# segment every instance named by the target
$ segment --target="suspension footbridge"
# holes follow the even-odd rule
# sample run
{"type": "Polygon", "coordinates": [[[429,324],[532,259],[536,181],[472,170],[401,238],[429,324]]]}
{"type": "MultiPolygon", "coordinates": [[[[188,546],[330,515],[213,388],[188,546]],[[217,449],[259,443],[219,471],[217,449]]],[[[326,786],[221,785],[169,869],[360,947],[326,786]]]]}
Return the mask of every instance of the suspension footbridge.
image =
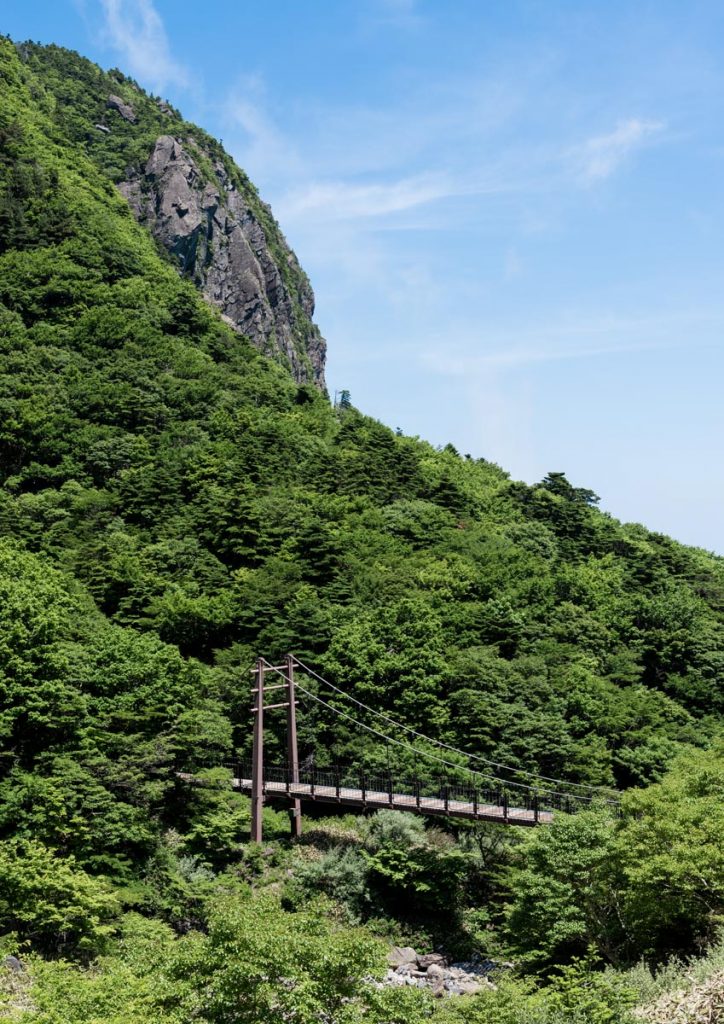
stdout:
{"type": "Polygon", "coordinates": [[[291,806],[292,835],[301,835],[301,806],[303,802],[344,805],[361,810],[387,808],[420,814],[531,827],[551,822],[556,812],[569,813],[603,803],[615,810],[618,806],[617,794],[611,790],[547,777],[522,768],[501,763],[425,735],[358,700],[291,654],[279,665],[260,657],[252,671],[253,759],[228,763],[233,788],[252,795],[251,838],[262,841],[262,807],[267,800],[284,800],[291,806]],[[343,721],[348,730],[374,737],[378,750],[385,752],[386,763],[347,765],[316,765],[314,754],[299,761],[297,733],[297,708],[300,703],[324,709],[328,719],[343,721]],[[265,715],[283,708],[286,712],[286,762],[269,765],[265,759],[265,715]],[[412,774],[393,769],[389,751],[394,750],[409,763],[425,766],[412,774]]]}

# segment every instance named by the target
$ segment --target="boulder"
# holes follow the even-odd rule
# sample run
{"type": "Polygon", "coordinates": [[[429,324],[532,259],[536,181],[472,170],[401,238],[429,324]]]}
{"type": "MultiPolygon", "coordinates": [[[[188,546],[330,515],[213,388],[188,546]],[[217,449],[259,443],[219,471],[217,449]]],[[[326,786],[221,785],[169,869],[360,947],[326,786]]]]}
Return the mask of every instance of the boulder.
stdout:
{"type": "Polygon", "coordinates": [[[131,123],[135,123],[137,119],[133,107],[125,102],[121,97],[111,94],[108,98],[107,103],[107,107],[117,111],[123,119],[131,123]]]}
{"type": "Polygon", "coordinates": [[[471,978],[466,979],[460,979],[454,983],[458,994],[469,995],[473,995],[482,991],[484,986],[478,981],[471,978]]]}
{"type": "Polygon", "coordinates": [[[406,965],[416,964],[418,959],[416,951],[411,947],[401,947],[393,946],[388,956],[388,963],[390,967],[397,968],[406,965]]]}
{"type": "Polygon", "coordinates": [[[21,961],[13,955],[8,955],[3,958],[2,963],[3,967],[15,973],[20,973],[24,971],[24,967],[21,961]]]}
{"type": "Polygon", "coordinates": [[[434,965],[439,965],[444,966],[446,962],[443,955],[435,953],[417,955],[417,962],[418,968],[422,971],[429,971],[429,968],[434,965]]]}

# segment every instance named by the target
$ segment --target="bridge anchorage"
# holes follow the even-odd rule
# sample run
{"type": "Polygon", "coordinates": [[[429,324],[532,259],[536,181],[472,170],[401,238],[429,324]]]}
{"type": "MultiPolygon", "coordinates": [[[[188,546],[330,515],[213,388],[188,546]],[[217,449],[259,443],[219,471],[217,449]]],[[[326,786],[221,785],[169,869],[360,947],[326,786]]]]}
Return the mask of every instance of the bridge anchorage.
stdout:
{"type": "Polygon", "coordinates": [[[253,746],[251,763],[238,761],[230,765],[233,787],[252,796],[251,841],[262,842],[262,811],[266,799],[281,799],[289,802],[292,836],[299,837],[302,829],[301,802],[309,801],[346,805],[366,809],[391,808],[420,814],[531,827],[551,822],[556,811],[568,813],[603,803],[618,809],[617,794],[611,790],[549,778],[491,760],[428,737],[357,700],[290,654],[278,665],[259,657],[252,671],[253,746]],[[300,694],[336,717],[384,742],[387,755],[387,770],[340,765],[317,767],[311,758],[299,763],[296,712],[300,694]],[[264,763],[264,729],[265,713],[286,708],[286,739],[287,763],[271,767],[264,763]],[[406,755],[436,765],[437,775],[416,772],[413,778],[391,770],[389,756],[390,748],[404,751],[406,755]],[[313,684],[330,699],[346,701],[347,712],[308,688],[313,684]],[[266,703],[266,696],[274,691],[273,703],[266,703]],[[308,687],[298,680],[303,674],[308,687]],[[268,675],[276,681],[267,685],[268,675]]]}

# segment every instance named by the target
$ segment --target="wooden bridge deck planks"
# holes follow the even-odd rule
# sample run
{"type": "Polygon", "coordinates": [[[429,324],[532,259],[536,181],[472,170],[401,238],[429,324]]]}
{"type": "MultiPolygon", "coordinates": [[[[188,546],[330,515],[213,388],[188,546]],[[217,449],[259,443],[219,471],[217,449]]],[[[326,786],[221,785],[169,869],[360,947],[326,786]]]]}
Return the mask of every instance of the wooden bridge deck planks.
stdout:
{"type": "MultiPolygon", "coordinates": [[[[418,798],[414,795],[394,793],[376,790],[365,790],[343,787],[330,786],[301,783],[288,784],[281,782],[264,781],[265,795],[374,808],[389,808],[423,814],[462,818],[524,826],[531,826],[552,822],[553,812],[540,810],[537,815],[533,810],[511,807],[505,808],[494,804],[478,804],[477,809],[473,803],[451,799],[447,801],[441,798],[423,797],[418,798]]],[[[231,781],[234,787],[244,792],[251,792],[252,780],[235,778],[231,781]]]]}

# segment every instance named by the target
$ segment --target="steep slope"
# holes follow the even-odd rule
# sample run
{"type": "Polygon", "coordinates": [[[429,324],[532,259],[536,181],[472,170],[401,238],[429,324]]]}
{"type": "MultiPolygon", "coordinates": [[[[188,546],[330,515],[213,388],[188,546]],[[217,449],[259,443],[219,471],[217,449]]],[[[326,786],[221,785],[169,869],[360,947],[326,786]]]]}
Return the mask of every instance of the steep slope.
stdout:
{"type": "MultiPolygon", "coordinates": [[[[226,209],[203,156],[213,156],[230,182],[243,182],[219,146],[115,73],[110,77],[70,53],[2,41],[0,49],[0,530],[5,538],[0,573],[0,732],[3,744],[3,831],[37,834],[39,817],[45,842],[125,877],[148,858],[167,825],[191,835],[189,817],[202,811],[174,796],[173,769],[213,765],[250,742],[246,671],[253,656],[296,650],[362,698],[430,733],[487,756],[591,784],[639,785],[659,776],[677,750],[706,742],[721,722],[724,655],[724,568],[721,560],[599,513],[594,495],[554,473],[534,487],[511,483],[498,466],[401,436],[352,409],[334,411],[318,388],[293,378],[289,353],[266,359],[160,254],[150,231],[139,225],[116,183],[124,180],[156,227],[171,215],[154,184],[168,175],[182,192],[193,161],[202,171],[198,194],[226,209]],[[70,825],[88,801],[109,825],[86,833],[70,825]]],[[[322,758],[380,763],[385,755],[355,731],[333,732],[328,722],[300,715],[302,746],[322,758]]],[[[250,185],[234,184],[263,230],[278,271],[265,215],[250,185]]],[[[304,281],[289,262],[299,304],[304,281]]],[[[243,819],[231,816],[228,834],[241,835],[243,819]]]]}
{"type": "Polygon", "coordinates": [[[315,299],[310,284],[266,204],[262,203],[253,185],[216,142],[163,101],[149,96],[118,70],[107,73],[65,49],[25,44],[20,49],[24,61],[42,76],[49,116],[61,127],[66,137],[93,158],[126,196],[137,219],[147,226],[182,274],[195,281],[206,298],[220,309],[232,325],[251,340],[258,349],[282,360],[298,382],[312,382],[324,390],[325,343],[312,319],[315,299]]]}

